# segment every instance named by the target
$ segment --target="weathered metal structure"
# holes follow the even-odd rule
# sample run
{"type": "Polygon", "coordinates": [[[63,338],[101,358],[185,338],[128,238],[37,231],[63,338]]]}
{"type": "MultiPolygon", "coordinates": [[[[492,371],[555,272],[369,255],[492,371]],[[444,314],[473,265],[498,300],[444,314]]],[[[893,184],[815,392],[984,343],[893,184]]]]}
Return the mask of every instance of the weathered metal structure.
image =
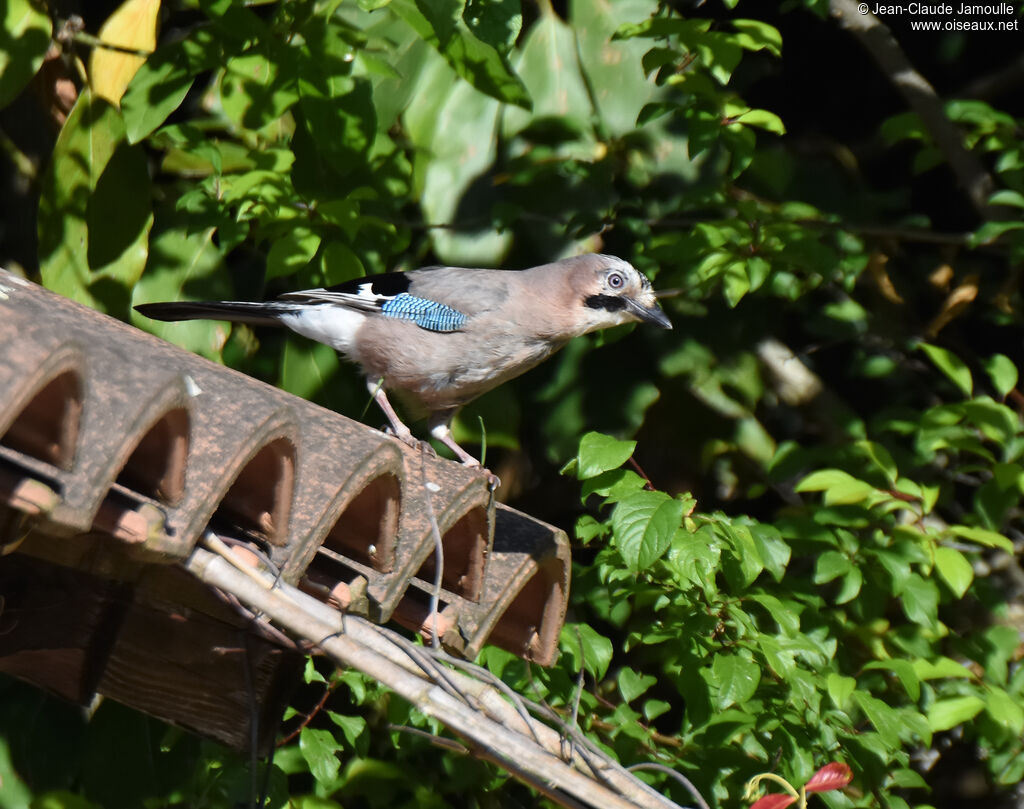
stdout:
{"type": "Polygon", "coordinates": [[[195,579],[180,565],[209,532],[228,539],[237,558],[268,557],[283,579],[336,608],[430,633],[434,627],[435,524],[444,550],[437,630],[446,649],[471,657],[488,641],[544,665],[552,660],[565,613],[569,579],[569,549],[563,532],[492,501],[482,473],[414,450],[393,438],[188,352],[0,270],[0,615],[0,669],[83,704],[99,693],[238,748],[249,747],[252,704],[259,705],[258,728],[272,728],[301,664],[301,655],[262,633],[220,593],[195,579]]]}

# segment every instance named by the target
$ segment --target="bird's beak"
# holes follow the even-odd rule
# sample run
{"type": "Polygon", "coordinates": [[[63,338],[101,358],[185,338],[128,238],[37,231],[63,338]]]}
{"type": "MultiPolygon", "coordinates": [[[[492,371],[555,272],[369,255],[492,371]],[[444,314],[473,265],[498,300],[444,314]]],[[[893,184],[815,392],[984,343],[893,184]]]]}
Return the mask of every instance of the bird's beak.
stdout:
{"type": "Polygon", "coordinates": [[[652,324],[664,329],[672,330],[672,323],[664,312],[656,303],[646,306],[630,298],[624,298],[626,302],[628,310],[637,317],[640,321],[652,324]]]}

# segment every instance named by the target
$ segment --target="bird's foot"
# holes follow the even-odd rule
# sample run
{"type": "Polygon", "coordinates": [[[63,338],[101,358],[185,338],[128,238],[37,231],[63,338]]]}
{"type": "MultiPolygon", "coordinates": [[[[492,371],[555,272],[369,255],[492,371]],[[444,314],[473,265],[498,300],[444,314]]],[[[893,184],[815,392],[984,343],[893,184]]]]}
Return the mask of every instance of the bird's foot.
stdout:
{"type": "Polygon", "coordinates": [[[480,461],[467,453],[464,453],[464,457],[460,458],[462,463],[465,467],[480,469],[482,473],[487,479],[489,490],[493,492],[501,486],[501,481],[499,477],[487,468],[483,467],[480,461]]]}
{"type": "Polygon", "coordinates": [[[387,435],[395,438],[414,449],[422,449],[425,445],[429,446],[426,442],[416,438],[408,428],[400,431],[389,425],[381,427],[381,432],[387,435]]]}

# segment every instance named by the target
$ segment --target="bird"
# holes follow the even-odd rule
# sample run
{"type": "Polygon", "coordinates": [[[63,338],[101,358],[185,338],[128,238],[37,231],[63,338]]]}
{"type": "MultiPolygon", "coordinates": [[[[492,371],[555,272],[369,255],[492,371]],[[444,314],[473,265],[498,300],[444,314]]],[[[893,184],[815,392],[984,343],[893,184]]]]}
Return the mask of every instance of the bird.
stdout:
{"type": "Polygon", "coordinates": [[[362,368],[369,392],[388,420],[393,436],[414,447],[420,444],[401,420],[387,397],[388,390],[419,414],[427,413],[429,434],[447,447],[467,466],[480,466],[479,461],[455,442],[449,425],[459,408],[486,392],[540,364],[576,336],[634,321],[671,330],[672,323],[660,307],[649,279],[628,262],[614,256],[588,253],[521,270],[484,269],[438,266],[366,276],[332,286],[289,292],[267,302],[217,301],[148,302],[133,307],[144,316],[161,321],[212,319],[250,324],[284,326],[305,337],[326,344],[362,368]]]}

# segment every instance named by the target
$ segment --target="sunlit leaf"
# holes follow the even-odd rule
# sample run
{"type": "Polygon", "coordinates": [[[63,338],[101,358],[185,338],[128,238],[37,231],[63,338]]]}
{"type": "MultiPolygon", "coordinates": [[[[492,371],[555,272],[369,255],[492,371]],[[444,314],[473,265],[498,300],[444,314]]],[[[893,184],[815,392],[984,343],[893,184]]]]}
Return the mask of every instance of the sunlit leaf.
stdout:
{"type": "Polygon", "coordinates": [[[668,548],[675,532],[679,527],[685,505],[662,492],[638,491],[618,502],[612,516],[612,524],[618,549],[631,570],[638,571],[657,560],[668,548]]]}
{"type": "Polygon", "coordinates": [[[989,375],[999,395],[1004,397],[1015,388],[1018,382],[1019,372],[1013,361],[1003,354],[995,354],[982,362],[986,371],[989,375]]]}
{"type": "Polygon", "coordinates": [[[20,92],[40,67],[50,44],[51,22],[46,13],[29,0],[8,0],[0,18],[5,41],[0,49],[0,109],[10,103],[20,92]]]}
{"type": "Polygon", "coordinates": [[[583,436],[580,442],[576,474],[580,480],[591,478],[605,471],[616,469],[626,462],[632,456],[637,442],[620,440],[597,432],[590,432],[583,436]]]}
{"type": "Polygon", "coordinates": [[[735,704],[742,704],[752,697],[757,689],[761,676],[760,668],[754,661],[735,655],[720,654],[715,656],[711,669],[711,681],[717,688],[717,705],[720,710],[735,704]]]}
{"type": "Polygon", "coordinates": [[[603,678],[611,662],[613,650],[611,641],[586,624],[567,624],[563,627],[560,637],[560,645],[564,653],[572,659],[577,670],[582,667],[599,680],[603,678]]]}
{"type": "Polygon", "coordinates": [[[932,361],[966,396],[970,396],[973,388],[973,382],[970,371],[964,363],[954,354],[946,349],[925,343],[919,345],[921,350],[925,352],[932,361]]]}
{"type": "Polygon", "coordinates": [[[927,717],[930,728],[935,732],[945,731],[962,724],[972,719],[986,707],[984,701],[974,696],[964,696],[940,700],[931,705],[927,712],[927,717]]]}
{"type": "MultiPolygon", "coordinates": [[[[150,53],[156,46],[157,27],[160,9],[160,0],[126,0],[105,21],[98,34],[99,39],[107,44],[128,50],[150,53]]],[[[90,83],[96,95],[118,106],[129,83],[144,62],[145,56],[106,47],[97,46],[92,49],[89,66],[90,83]]]]}
{"type": "Polygon", "coordinates": [[[131,291],[146,265],[149,234],[153,221],[147,164],[141,148],[128,146],[120,113],[106,101],[95,97],[86,86],[82,91],[60,134],[43,180],[38,219],[40,271],[46,287],[90,306],[126,317],[131,291]]]}
{"type": "Polygon", "coordinates": [[[340,768],[340,761],[338,757],[340,746],[330,731],[317,728],[303,727],[299,736],[299,748],[309,767],[310,772],[317,781],[323,784],[329,784],[336,779],[340,768]]]}
{"type": "Polygon", "coordinates": [[[935,551],[935,566],[943,580],[958,597],[963,597],[974,578],[973,568],[961,552],[953,548],[945,547],[938,547],[935,551]]]}

